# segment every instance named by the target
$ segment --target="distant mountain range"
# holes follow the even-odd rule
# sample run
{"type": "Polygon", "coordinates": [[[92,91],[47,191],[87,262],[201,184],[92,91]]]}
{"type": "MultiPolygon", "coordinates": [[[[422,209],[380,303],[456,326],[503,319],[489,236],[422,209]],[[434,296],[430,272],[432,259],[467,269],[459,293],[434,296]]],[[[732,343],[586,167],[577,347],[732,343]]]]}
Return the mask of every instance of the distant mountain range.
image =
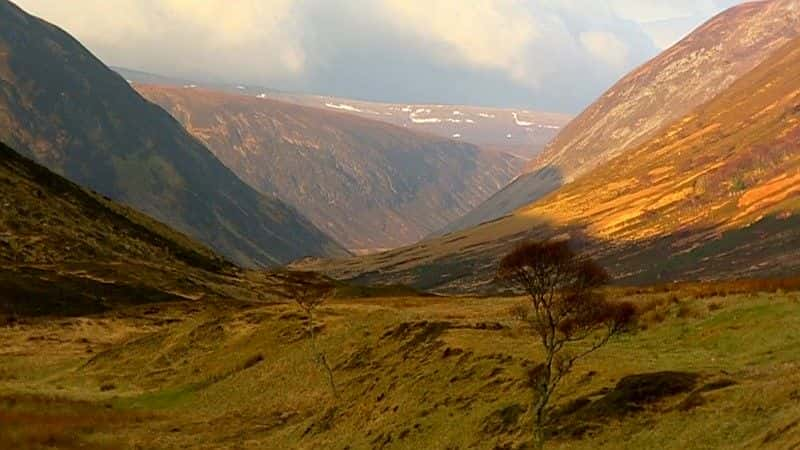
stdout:
{"type": "Polygon", "coordinates": [[[0,139],[22,153],[71,180],[139,210],[205,243],[231,260],[247,266],[274,266],[307,256],[342,256],[348,254],[343,248],[294,209],[277,198],[261,194],[243,182],[165,111],[143,99],[117,74],[106,67],[74,39],[57,27],[29,15],[6,0],[0,0],[0,139]]]}
{"type": "Polygon", "coordinates": [[[565,127],[540,155],[528,164],[525,174],[462,219],[447,227],[444,232],[464,229],[498,218],[542,197],[652,137],[664,127],[720,93],[767,58],[770,54],[793,38],[800,35],[800,9],[797,0],[771,0],[741,4],[728,10],[709,21],[674,46],[626,76],[565,127]]]}
{"type": "Polygon", "coordinates": [[[525,159],[532,159],[544,148],[571,119],[570,115],[519,109],[483,107],[463,105],[408,104],[390,104],[334,97],[282,92],[261,87],[223,85],[172,78],[124,68],[114,67],[117,72],[134,84],[177,86],[189,89],[202,89],[220,91],[263,99],[268,99],[345,113],[392,124],[414,131],[430,134],[449,139],[471,143],[485,149],[506,152],[525,159]]]}
{"type": "Polygon", "coordinates": [[[503,153],[483,150],[458,140],[414,132],[409,129],[329,109],[325,110],[246,95],[198,88],[138,84],[134,86],[144,97],[166,109],[242,179],[259,191],[277,197],[301,211],[318,227],[352,250],[360,253],[412,244],[460,217],[511,181],[521,170],[525,160],[503,153]]]}
{"type": "MultiPolygon", "coordinates": [[[[473,228],[387,253],[338,262],[317,262],[314,266],[338,277],[369,283],[405,283],[430,290],[479,290],[489,287],[498,258],[523,239],[569,239],[583,252],[599,259],[621,283],[645,283],[749,277],[783,276],[800,272],[800,36],[788,41],[784,34],[765,31],[792,18],[798,2],[777,1],[738,7],[711,22],[665,55],[673,55],[707,33],[723,42],[759,42],[759,48],[774,49],[752,71],[739,75],[711,100],[695,108],[645,139],[566,185],[506,217],[473,228]],[[764,22],[764,28],[741,28],[738,21],[726,22],[724,18],[741,18],[743,14],[761,13],[783,7],[783,12],[764,22]]],[[[705,65],[696,75],[727,70],[705,65]]],[[[717,59],[726,68],[738,67],[736,60],[717,59]]],[[[625,116],[618,117],[622,122],[608,127],[627,130],[625,116]]],[[[707,48],[724,48],[723,44],[704,39],[707,48]]],[[[750,61],[751,52],[730,54],[750,61]]],[[[625,80],[649,73],[644,67],[625,80]]],[[[682,78],[682,86],[696,86],[696,82],[682,78]]],[[[655,86],[643,85],[640,90],[658,92],[655,86]]],[[[655,122],[664,117],[654,108],[655,122]]]]}

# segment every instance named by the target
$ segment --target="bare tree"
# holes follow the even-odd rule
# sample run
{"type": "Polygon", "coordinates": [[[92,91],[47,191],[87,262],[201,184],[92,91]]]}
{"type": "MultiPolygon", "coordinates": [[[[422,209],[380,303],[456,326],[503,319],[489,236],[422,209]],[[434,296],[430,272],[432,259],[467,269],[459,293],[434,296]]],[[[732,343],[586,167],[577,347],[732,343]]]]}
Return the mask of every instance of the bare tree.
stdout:
{"type": "Polygon", "coordinates": [[[334,285],[328,282],[312,279],[301,279],[298,277],[294,277],[294,285],[292,295],[296,303],[306,315],[306,321],[305,326],[309,341],[311,357],[313,362],[321,367],[325,372],[331,392],[334,398],[338,398],[338,392],[335,382],[333,370],[328,360],[326,353],[319,347],[316,339],[315,326],[314,322],[315,318],[315,313],[318,308],[335,295],[336,289],[334,285]]]}
{"type": "Polygon", "coordinates": [[[598,289],[609,282],[608,274],[596,263],[590,259],[577,256],[570,248],[567,242],[529,242],[520,245],[501,260],[498,270],[498,278],[524,291],[530,299],[530,306],[525,310],[515,309],[512,314],[526,321],[538,338],[544,354],[544,361],[531,373],[537,396],[533,404],[535,431],[534,435],[537,448],[543,449],[546,437],[545,429],[548,422],[548,406],[554,392],[576,362],[604,346],[615,336],[625,331],[633,319],[635,310],[631,303],[610,303],[598,289]]]}

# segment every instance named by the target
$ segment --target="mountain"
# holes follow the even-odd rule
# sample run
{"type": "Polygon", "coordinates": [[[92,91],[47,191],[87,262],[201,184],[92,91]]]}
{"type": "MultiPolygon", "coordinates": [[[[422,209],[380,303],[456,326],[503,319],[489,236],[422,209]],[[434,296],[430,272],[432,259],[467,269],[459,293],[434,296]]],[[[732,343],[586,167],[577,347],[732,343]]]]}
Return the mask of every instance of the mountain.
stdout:
{"type": "Polygon", "coordinates": [[[35,265],[61,263],[68,261],[92,261],[143,260],[164,263],[178,262],[210,270],[219,270],[234,267],[204,246],[133,209],[119,204],[70,182],[0,143],[0,186],[3,204],[0,210],[3,226],[0,235],[0,260],[3,264],[14,263],[35,265]]]}
{"type": "Polygon", "coordinates": [[[307,107],[256,97],[195,88],[137,85],[136,89],[147,99],[165,108],[224,163],[254,188],[266,194],[273,195],[294,206],[312,220],[315,225],[355,252],[367,252],[414,243],[469,211],[510,181],[522,167],[524,160],[503,153],[481,150],[473,145],[431,135],[415,133],[403,128],[349,114],[307,107]]]}
{"type": "Polygon", "coordinates": [[[144,100],[117,74],[106,67],[75,40],[58,28],[27,14],[6,0],[0,0],[0,139],[31,158],[69,179],[146,213],[205,243],[235,262],[250,266],[276,265],[307,256],[342,256],[347,252],[292,208],[277,199],[260,194],[239,179],[162,109],[144,100]]]}
{"type": "Polygon", "coordinates": [[[800,38],[795,38],[707,104],[698,107],[636,147],[534,203],[494,222],[388,253],[344,261],[316,264],[336,277],[374,283],[403,283],[429,289],[481,289],[491,282],[498,258],[522,239],[570,238],[580,250],[599,259],[621,283],[640,283],[727,278],[783,276],[800,272],[800,38]]]}
{"type": "Polygon", "coordinates": [[[461,220],[446,228],[445,232],[463,229],[500,217],[543,196],[651,137],[665,126],[716,96],[794,37],[800,35],[800,2],[796,0],[770,0],[743,4],[732,8],[712,19],[677,44],[622,79],[561,131],[540,155],[527,166],[526,173],[461,220]]]}
{"type": "Polygon", "coordinates": [[[571,117],[565,114],[506,108],[496,108],[462,105],[418,104],[393,104],[320,96],[289,95],[267,92],[259,95],[278,100],[338,111],[385,122],[413,130],[471,143],[486,149],[509,153],[525,159],[531,159],[540,153],[545,147],[569,121],[571,117]]]}
{"type": "Polygon", "coordinates": [[[485,149],[509,153],[529,160],[539,153],[572,118],[565,114],[520,109],[484,107],[464,105],[416,104],[392,104],[325,96],[283,92],[256,86],[233,86],[171,78],[130,69],[115,67],[114,69],[133,84],[172,86],[213,90],[341,112],[392,124],[418,132],[422,132],[477,145],[485,149]]]}
{"type": "Polygon", "coordinates": [[[14,304],[14,310],[50,310],[60,302],[59,309],[85,309],[95,302],[98,289],[105,293],[113,290],[116,298],[136,295],[144,297],[140,301],[179,297],[177,293],[167,294],[166,285],[171,290],[194,289],[192,278],[219,276],[235,268],[202,245],[158,222],[130,208],[120,205],[64,179],[0,143],[0,231],[0,311],[14,304]]]}

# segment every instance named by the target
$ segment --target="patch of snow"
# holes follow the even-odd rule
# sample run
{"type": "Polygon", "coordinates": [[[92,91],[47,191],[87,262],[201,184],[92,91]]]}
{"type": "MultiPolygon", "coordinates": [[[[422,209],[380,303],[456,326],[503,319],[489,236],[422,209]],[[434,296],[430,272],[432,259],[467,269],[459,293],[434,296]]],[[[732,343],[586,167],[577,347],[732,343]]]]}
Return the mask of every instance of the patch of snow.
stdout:
{"type": "Polygon", "coordinates": [[[479,116],[483,118],[492,118],[492,119],[496,117],[495,115],[486,113],[478,113],[479,116]]]}
{"type": "Polygon", "coordinates": [[[441,123],[442,121],[441,119],[437,118],[419,118],[411,116],[410,119],[413,123],[419,124],[432,123],[441,123]]]}
{"type": "Polygon", "coordinates": [[[533,122],[523,121],[519,119],[517,112],[513,112],[512,115],[516,124],[516,125],[520,126],[525,127],[533,126],[535,124],[533,122]]]}
{"type": "Polygon", "coordinates": [[[455,119],[449,118],[445,121],[452,123],[462,123],[462,120],[460,119],[455,119]]]}
{"type": "Polygon", "coordinates": [[[183,86],[185,88],[195,88],[198,86],[194,84],[188,84],[183,86]]]}
{"type": "Polygon", "coordinates": [[[552,129],[557,130],[561,128],[560,126],[552,125],[538,125],[539,128],[552,129]]]}
{"type": "Polygon", "coordinates": [[[470,124],[474,124],[475,122],[474,120],[470,119],[465,119],[465,122],[470,124]]]}
{"type": "Polygon", "coordinates": [[[456,139],[458,139],[462,137],[462,135],[460,134],[453,134],[452,137],[456,139]]]}
{"type": "Polygon", "coordinates": [[[508,139],[511,139],[512,137],[512,133],[511,135],[510,133],[506,135],[507,140],[508,139]]]}
{"type": "Polygon", "coordinates": [[[255,97],[262,99],[266,99],[267,98],[267,94],[263,93],[259,94],[255,97]]]}
{"type": "Polygon", "coordinates": [[[452,114],[455,116],[461,116],[464,114],[461,112],[456,110],[455,112],[454,110],[452,114]]]}
{"type": "Polygon", "coordinates": [[[239,90],[243,90],[247,89],[245,87],[240,85],[240,86],[235,87],[239,90]]]}
{"type": "Polygon", "coordinates": [[[412,112],[412,110],[410,106],[408,106],[401,109],[402,112],[410,112],[408,113],[412,112]]]}
{"type": "Polygon", "coordinates": [[[334,109],[360,113],[364,111],[350,105],[345,104],[341,104],[325,103],[326,107],[334,109]]]}

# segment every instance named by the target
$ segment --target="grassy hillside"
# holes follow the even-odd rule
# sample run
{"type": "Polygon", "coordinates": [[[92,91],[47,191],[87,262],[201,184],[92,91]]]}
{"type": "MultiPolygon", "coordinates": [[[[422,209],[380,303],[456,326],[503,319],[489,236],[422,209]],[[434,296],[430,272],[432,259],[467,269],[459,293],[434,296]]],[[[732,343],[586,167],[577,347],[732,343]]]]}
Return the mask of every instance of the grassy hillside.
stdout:
{"type": "Polygon", "coordinates": [[[787,43],[800,34],[800,14],[795,0],[750,1],[736,6],[712,19],[675,45],[624,77],[564,128],[539,156],[528,165],[526,173],[461,220],[448,227],[445,231],[457,231],[500,217],[541,198],[614,158],[656,136],[659,131],[721,93],[787,43]]]}
{"type": "Polygon", "coordinates": [[[403,283],[429,289],[480,289],[493,278],[495,260],[523,238],[571,238],[582,250],[600,259],[620,282],[645,282],[787,275],[800,272],[800,183],[800,40],[795,39],[716,98],[660,132],[655,137],[548,196],[504,218],[470,229],[392,252],[362,258],[317,265],[337,277],[357,279],[367,283],[403,283]]]}
{"type": "Polygon", "coordinates": [[[344,256],[346,252],[295,210],[277,199],[260,194],[239,179],[163,110],[143,99],[120,76],[109,69],[78,42],[59,28],[27,14],[6,0],[0,0],[0,139],[21,153],[73,181],[141,211],[206,244],[235,262],[249,266],[277,265],[306,256],[344,256]]]}
{"type": "MultiPolygon", "coordinates": [[[[0,280],[0,327],[28,317],[75,316],[117,310],[127,305],[188,301],[200,303],[270,301],[283,297],[296,281],[284,273],[248,272],[242,271],[192,239],[143,214],[82,188],[0,144],[0,280]]],[[[363,295],[372,295],[380,290],[348,289],[363,295]]]]}
{"type": "Polygon", "coordinates": [[[473,145],[419,133],[377,121],[339,112],[328,111],[248,96],[194,88],[137,85],[136,89],[148,99],[165,108],[224,163],[255,189],[277,197],[303,212],[314,224],[351,250],[364,251],[393,248],[414,243],[463,215],[510,181],[521,168],[524,160],[506,154],[481,150],[473,145]]]}
{"type": "MultiPolygon", "coordinates": [[[[527,408],[533,394],[526,373],[539,357],[529,335],[508,313],[520,299],[341,299],[322,308],[316,329],[332,363],[341,396],[334,402],[318,368],[310,361],[300,315],[292,304],[256,305],[247,308],[191,303],[132,308],[113,314],[52,321],[29,320],[0,330],[0,418],[0,447],[26,449],[55,443],[60,448],[185,448],[476,449],[525,448],[531,437],[527,408]]],[[[641,316],[639,329],[580,363],[555,402],[555,423],[549,448],[606,449],[796,448],[800,443],[799,361],[800,297],[792,292],[734,294],[722,297],[707,294],[716,288],[699,286],[670,291],[616,291],[611,294],[637,302],[641,316]]]]}

